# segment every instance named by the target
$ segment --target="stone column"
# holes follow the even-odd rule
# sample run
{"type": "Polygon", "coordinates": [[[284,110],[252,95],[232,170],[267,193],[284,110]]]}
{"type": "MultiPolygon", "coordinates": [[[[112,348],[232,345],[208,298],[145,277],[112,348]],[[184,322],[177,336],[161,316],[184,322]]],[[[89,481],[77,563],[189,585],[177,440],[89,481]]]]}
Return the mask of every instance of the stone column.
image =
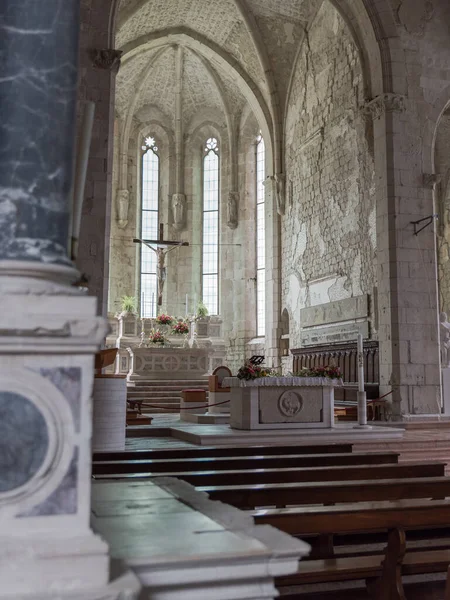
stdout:
{"type": "Polygon", "coordinates": [[[280,325],[281,303],[280,284],[281,270],[280,266],[281,256],[281,243],[280,220],[277,207],[277,182],[275,177],[271,176],[264,181],[265,191],[265,228],[266,238],[265,242],[266,254],[265,258],[266,262],[265,270],[266,274],[266,316],[265,347],[266,365],[272,367],[281,367],[280,348],[280,325]]]}
{"type": "Polygon", "coordinates": [[[129,574],[110,583],[108,547],[90,528],[91,398],[93,378],[93,355],[103,341],[107,328],[105,320],[96,316],[96,299],[84,296],[71,284],[79,277],[67,256],[69,212],[68,202],[72,173],[76,87],[79,4],[78,0],[1,0],[0,12],[0,219],[0,598],[71,599],[117,598],[123,591],[132,594],[138,589],[137,580],[129,574]]]}
{"type": "Polygon", "coordinates": [[[398,420],[410,414],[435,414],[440,412],[440,389],[437,300],[436,256],[434,223],[415,236],[413,222],[433,214],[432,189],[426,188],[421,170],[421,157],[422,147],[418,120],[414,117],[413,104],[400,95],[384,94],[367,103],[366,111],[374,121],[375,165],[377,180],[377,221],[378,297],[381,393],[393,390],[391,410],[393,419],[398,420]]]}

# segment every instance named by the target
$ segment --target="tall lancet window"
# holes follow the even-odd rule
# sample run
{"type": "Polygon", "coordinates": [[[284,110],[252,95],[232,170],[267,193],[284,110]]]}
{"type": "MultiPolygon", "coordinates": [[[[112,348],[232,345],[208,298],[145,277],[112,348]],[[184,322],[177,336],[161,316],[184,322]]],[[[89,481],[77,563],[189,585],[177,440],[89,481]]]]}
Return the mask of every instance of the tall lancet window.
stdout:
{"type": "Polygon", "coordinates": [[[261,134],[257,137],[256,150],[256,296],[257,318],[257,336],[265,336],[265,190],[264,186],[265,174],[265,147],[264,140],[261,134]]]}
{"type": "Polygon", "coordinates": [[[202,299],[211,315],[217,315],[219,308],[219,283],[218,278],[219,256],[219,212],[220,178],[219,151],[217,139],[209,138],[206,143],[204,150],[203,169],[203,234],[202,257],[202,299]]]}
{"type": "MultiPolygon", "coordinates": [[[[154,137],[146,137],[142,149],[142,180],[141,191],[142,195],[141,210],[141,240],[158,240],[159,206],[159,158],[158,149],[154,137]]],[[[141,271],[140,275],[141,303],[141,317],[146,318],[155,318],[157,311],[157,270],[156,253],[150,248],[141,243],[141,271]]]]}

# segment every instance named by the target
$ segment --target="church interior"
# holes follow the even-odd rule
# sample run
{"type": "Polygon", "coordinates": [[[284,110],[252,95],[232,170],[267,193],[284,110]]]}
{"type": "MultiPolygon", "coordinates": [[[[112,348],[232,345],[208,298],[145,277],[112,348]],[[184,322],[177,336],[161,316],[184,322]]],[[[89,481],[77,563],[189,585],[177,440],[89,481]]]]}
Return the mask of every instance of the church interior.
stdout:
{"type": "Polygon", "coordinates": [[[0,0],[0,600],[450,600],[450,226],[450,0],[0,0]]]}

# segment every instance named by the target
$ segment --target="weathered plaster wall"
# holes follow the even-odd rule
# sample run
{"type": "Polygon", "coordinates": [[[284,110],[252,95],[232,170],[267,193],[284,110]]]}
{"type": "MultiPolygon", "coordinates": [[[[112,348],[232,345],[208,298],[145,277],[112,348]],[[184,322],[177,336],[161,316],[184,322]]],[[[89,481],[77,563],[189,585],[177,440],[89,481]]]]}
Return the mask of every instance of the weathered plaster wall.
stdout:
{"type": "Polygon", "coordinates": [[[435,167],[440,179],[436,186],[435,194],[436,208],[439,215],[439,220],[437,228],[438,262],[439,298],[440,311],[450,313],[450,115],[448,112],[442,116],[437,131],[435,153],[435,167]]]}
{"type": "Polygon", "coordinates": [[[331,4],[323,3],[303,43],[293,79],[285,127],[287,210],[282,222],[282,285],[283,307],[287,308],[291,318],[290,347],[299,347],[299,310],[304,307],[373,292],[376,281],[376,224],[372,135],[368,122],[362,114],[363,94],[362,74],[357,51],[343,21],[331,4]]]}

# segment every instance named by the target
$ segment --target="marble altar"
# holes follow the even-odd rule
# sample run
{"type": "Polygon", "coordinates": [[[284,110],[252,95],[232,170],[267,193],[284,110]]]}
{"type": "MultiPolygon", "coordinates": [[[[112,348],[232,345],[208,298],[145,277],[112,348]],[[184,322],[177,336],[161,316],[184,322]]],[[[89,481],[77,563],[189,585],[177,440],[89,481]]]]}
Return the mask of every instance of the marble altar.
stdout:
{"type": "Polygon", "coordinates": [[[230,424],[231,428],[250,430],[255,429],[334,428],[334,387],[343,383],[338,380],[332,380],[327,378],[307,377],[269,377],[246,381],[233,377],[224,379],[224,385],[231,387],[231,413],[230,424]]]}
{"type": "Polygon", "coordinates": [[[154,319],[146,319],[142,320],[135,314],[123,313],[114,317],[110,317],[111,332],[106,341],[106,347],[114,347],[119,349],[115,366],[105,372],[114,372],[118,374],[126,374],[128,381],[143,379],[198,379],[210,373],[224,362],[226,353],[224,341],[221,336],[221,317],[208,317],[196,320],[193,324],[190,334],[186,336],[171,335],[169,327],[155,325],[154,319]],[[146,341],[152,328],[159,328],[167,336],[167,341],[164,345],[152,344],[146,341]]]}

